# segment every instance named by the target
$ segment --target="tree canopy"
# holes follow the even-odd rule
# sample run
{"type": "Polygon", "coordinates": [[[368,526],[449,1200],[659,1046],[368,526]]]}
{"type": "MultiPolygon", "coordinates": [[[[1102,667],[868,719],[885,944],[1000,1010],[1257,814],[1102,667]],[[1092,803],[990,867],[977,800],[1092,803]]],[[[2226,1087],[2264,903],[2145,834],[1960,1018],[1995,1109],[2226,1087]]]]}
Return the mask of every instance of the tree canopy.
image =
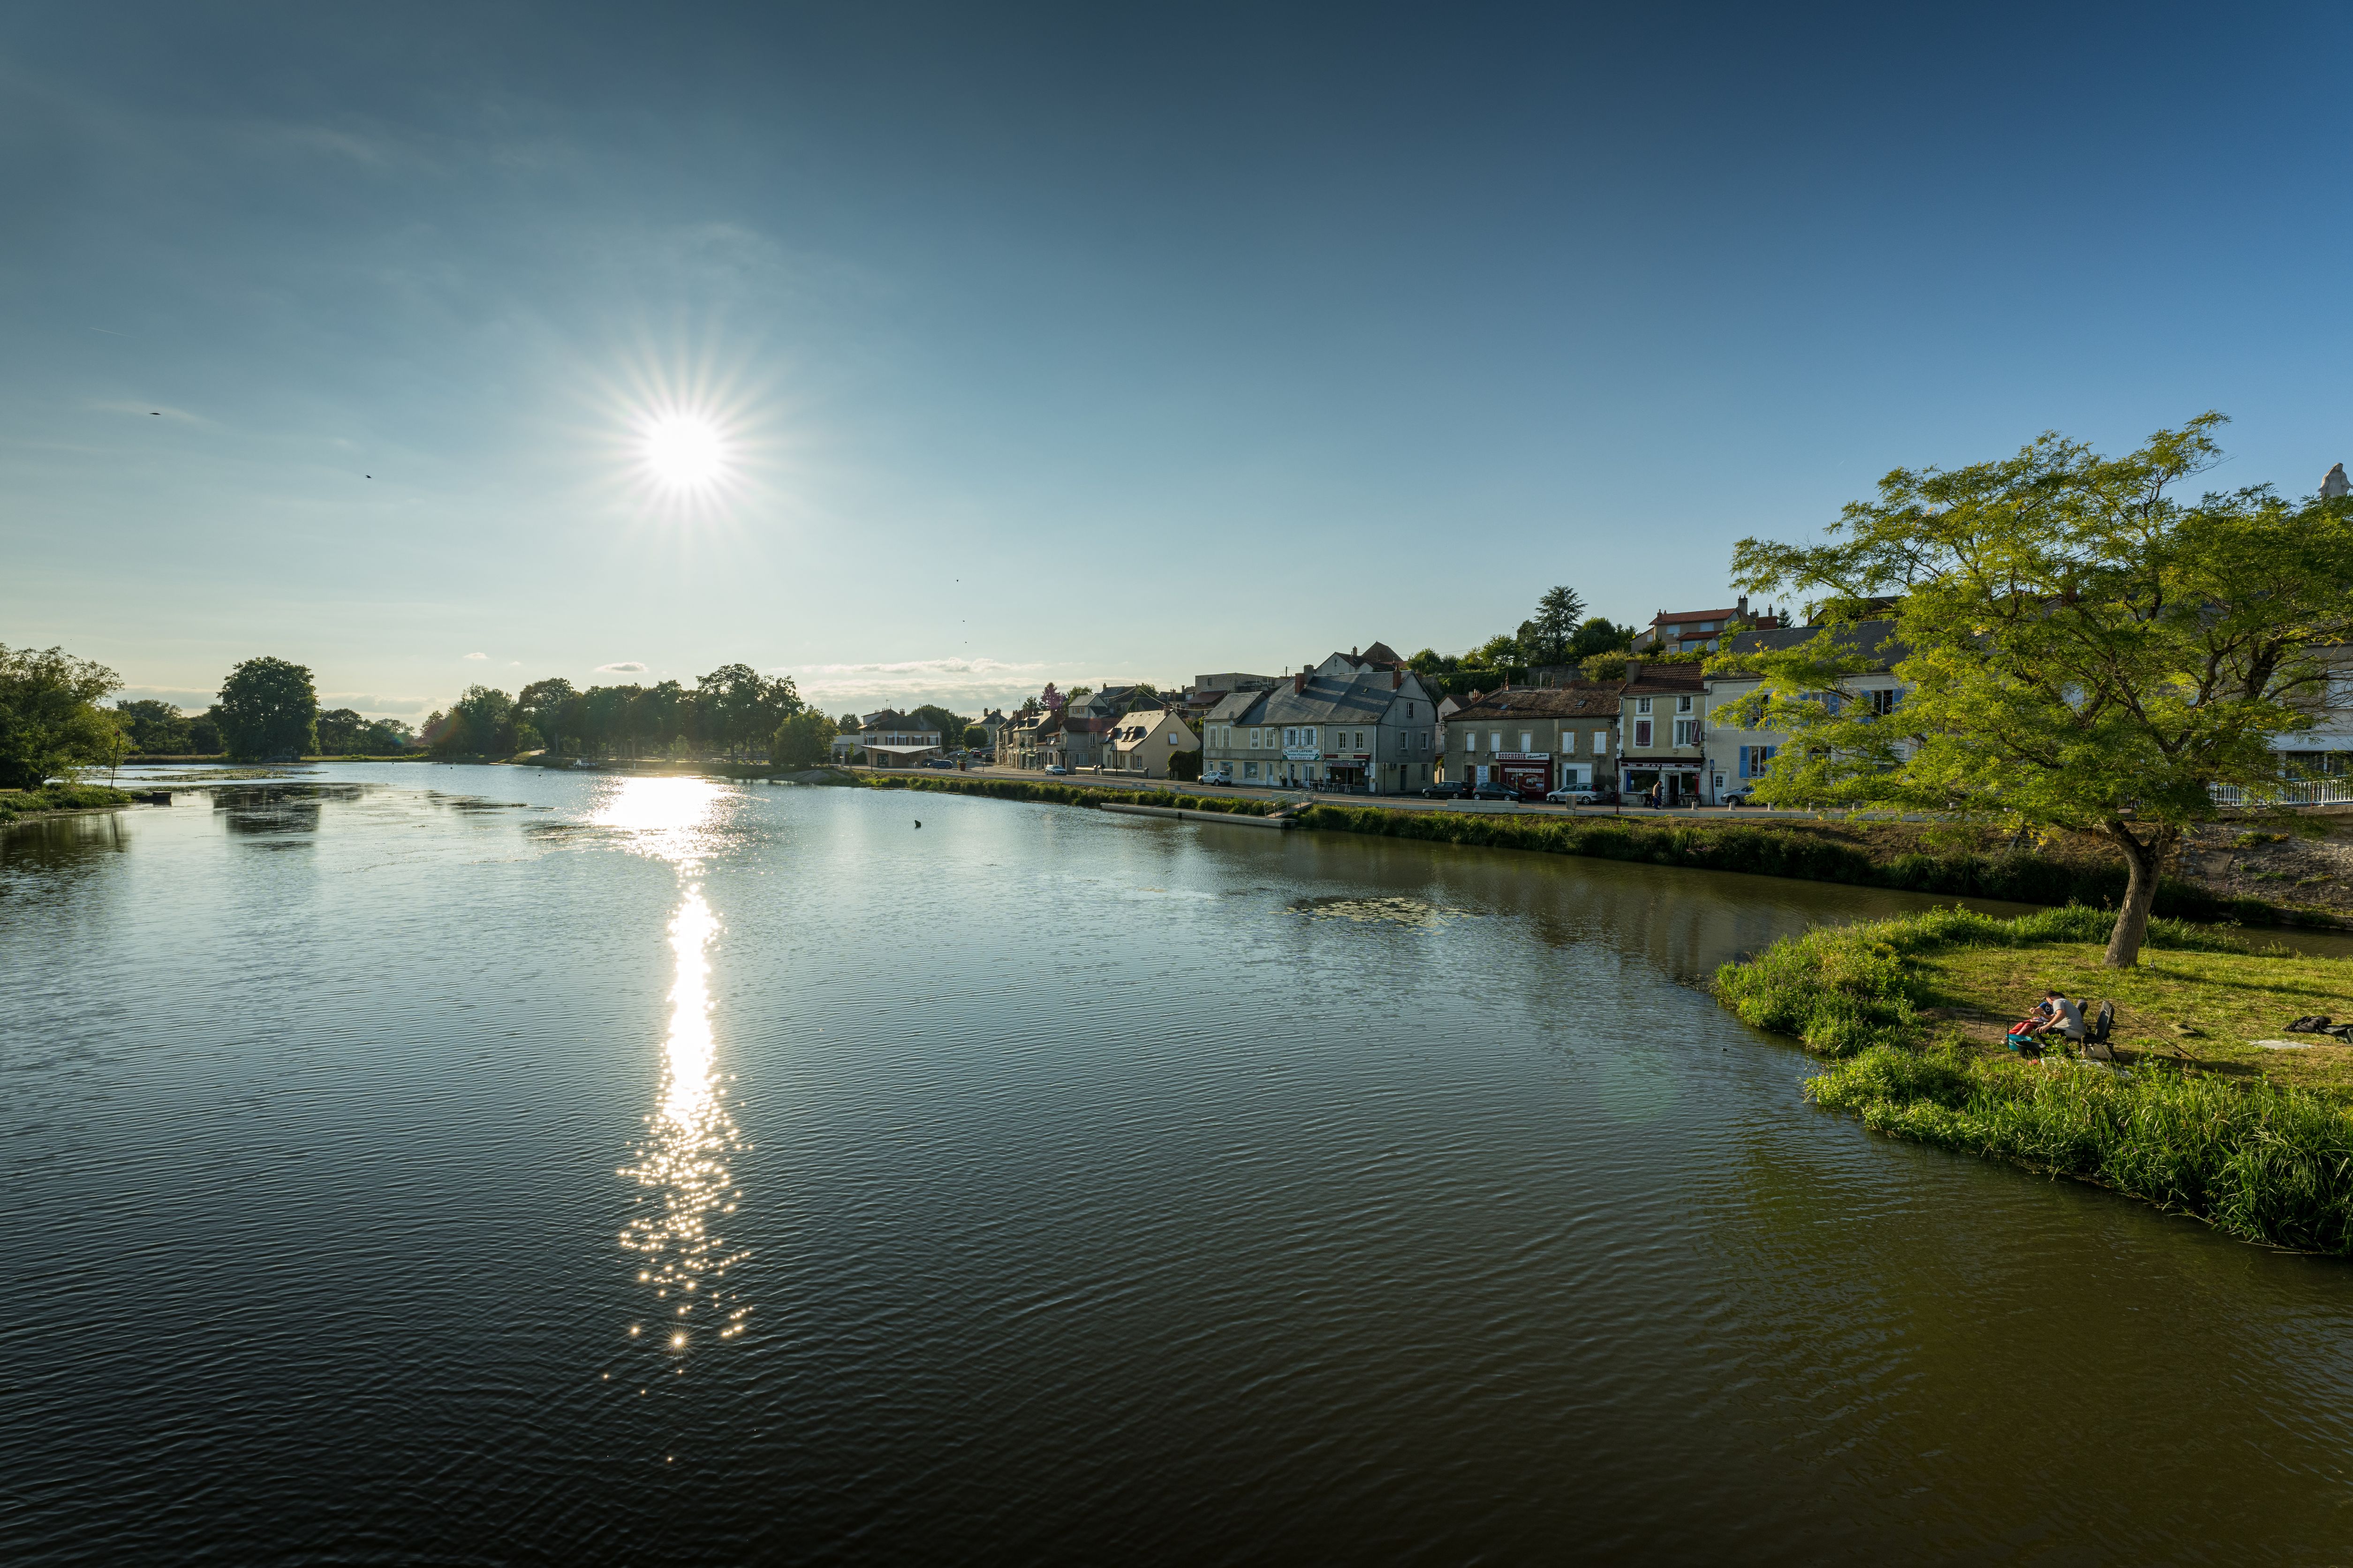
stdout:
{"type": "Polygon", "coordinates": [[[834,721],[817,710],[806,709],[783,721],[773,733],[770,747],[771,763],[779,767],[808,768],[830,760],[832,742],[839,731],[834,721]]]}
{"type": "Polygon", "coordinates": [[[1815,600],[1819,635],[1782,653],[1716,656],[1711,667],[1760,671],[1767,696],[1756,723],[1791,737],[1756,792],[1763,802],[1913,807],[2102,837],[2126,857],[2129,885],[2106,952],[2111,965],[2136,963],[2161,870],[2189,826],[2218,814],[2211,785],[2236,785],[2258,800],[2275,791],[2282,773],[2273,738],[2308,722],[2297,704],[2320,689],[2315,647],[2353,635],[2353,500],[2284,500],[2263,486],[2183,500],[2177,489],[2220,459],[2211,412],[2119,458],[2049,433],[2010,458],[1956,469],[1895,470],[1880,482],[1877,500],[1849,504],[1825,544],[1740,542],[1732,576],[1752,593],[1786,586],[1815,600]],[[1860,700],[1854,677],[1893,653],[1905,694],[1892,712],[1860,700]],[[1852,627],[1893,614],[1896,648],[1862,648],[1852,627]]]}
{"type": "Polygon", "coordinates": [[[236,665],[224,683],[213,711],[231,759],[246,761],[295,758],[317,752],[318,744],[315,730],[318,705],[310,668],[277,658],[259,657],[236,665]]]}
{"type": "Polygon", "coordinates": [[[122,733],[114,718],[96,706],[100,700],[121,684],[115,672],[104,666],[66,654],[58,647],[39,651],[0,645],[0,788],[37,789],[49,778],[113,755],[122,733]]]}

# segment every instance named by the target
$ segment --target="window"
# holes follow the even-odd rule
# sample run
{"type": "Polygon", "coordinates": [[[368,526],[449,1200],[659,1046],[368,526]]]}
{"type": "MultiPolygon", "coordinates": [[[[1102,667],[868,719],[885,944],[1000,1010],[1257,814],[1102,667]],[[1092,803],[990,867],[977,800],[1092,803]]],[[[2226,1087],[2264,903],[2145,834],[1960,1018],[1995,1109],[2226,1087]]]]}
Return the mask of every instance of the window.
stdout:
{"type": "Polygon", "coordinates": [[[1634,725],[1634,735],[1632,743],[1638,748],[1649,748],[1651,743],[1652,724],[1651,720],[1637,719],[1634,725]]]}
{"type": "Polygon", "coordinates": [[[1260,749],[1261,742],[1261,731],[1258,729],[1253,729],[1250,731],[1249,740],[1249,749],[1260,749]]]}
{"type": "Polygon", "coordinates": [[[1673,722],[1673,744],[1678,747],[1689,747],[1698,744],[1698,723],[1697,720],[1678,718],[1673,722]]]}
{"type": "Polygon", "coordinates": [[[1874,717],[1885,717],[1893,713],[1898,705],[1899,694],[1895,689],[1873,689],[1864,694],[1868,706],[1868,715],[1874,717]]]}
{"type": "Polygon", "coordinates": [[[1677,705],[1676,711],[1680,713],[1691,713],[1694,710],[1694,698],[1686,694],[1676,699],[1677,705]]]}
{"type": "Polygon", "coordinates": [[[1739,747],[1737,753],[1737,776],[1744,780],[1762,777],[1778,747],[1758,745],[1739,747]]]}
{"type": "Polygon", "coordinates": [[[1463,749],[1466,754],[1475,753],[1477,748],[1477,736],[1475,731],[1466,730],[1463,734],[1463,749]]]}
{"type": "Polygon", "coordinates": [[[1609,731],[1598,731],[1593,733],[1593,751],[1596,757],[1606,756],[1608,752],[1609,731]]]}
{"type": "Polygon", "coordinates": [[[1575,736],[1573,731],[1564,728],[1559,731],[1558,747],[1563,755],[1575,755],[1575,736]]]}
{"type": "Polygon", "coordinates": [[[1259,763],[1254,761],[1246,761],[1243,767],[1243,776],[1247,778],[1254,778],[1258,776],[1259,763]]]}
{"type": "Polygon", "coordinates": [[[1648,716],[1652,710],[1652,699],[1646,697],[1636,699],[1636,713],[1648,716]]]}
{"type": "Polygon", "coordinates": [[[1534,737],[1533,732],[1522,731],[1519,735],[1519,749],[1521,752],[1525,753],[1531,752],[1535,749],[1533,744],[1534,737]]]}
{"type": "Polygon", "coordinates": [[[1491,753],[1500,753],[1503,749],[1503,734],[1499,731],[1490,731],[1489,736],[1489,742],[1488,749],[1491,753]]]}

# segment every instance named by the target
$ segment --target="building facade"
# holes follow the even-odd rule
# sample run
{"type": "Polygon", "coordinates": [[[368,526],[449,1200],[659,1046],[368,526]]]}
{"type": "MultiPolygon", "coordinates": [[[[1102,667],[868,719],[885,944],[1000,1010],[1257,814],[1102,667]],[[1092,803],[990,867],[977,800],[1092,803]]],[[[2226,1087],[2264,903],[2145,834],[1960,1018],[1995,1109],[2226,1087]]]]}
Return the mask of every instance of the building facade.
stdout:
{"type": "MultiPolygon", "coordinates": [[[[1707,677],[1707,721],[1703,795],[1712,805],[1736,795],[1745,795],[1788,742],[1788,734],[1758,727],[1757,715],[1765,696],[1763,680],[1754,673],[1723,672],[1707,677]]],[[[1900,709],[1904,689],[1893,668],[1910,650],[1895,639],[1894,620],[1868,620],[1833,633],[1839,643],[1867,659],[1870,668],[1842,682],[1840,692],[1820,694],[1836,710],[1850,702],[1859,703],[1874,715],[1892,718],[1900,709]]],[[[1820,626],[1774,628],[1737,635],[1727,643],[1725,652],[1777,651],[1799,646],[1820,635],[1820,626]]]]}
{"type": "Polygon", "coordinates": [[[1108,732],[1103,771],[1151,779],[1166,779],[1173,776],[1174,759],[1199,752],[1199,739],[1175,711],[1163,710],[1133,711],[1121,717],[1108,732]]]}
{"type": "Polygon", "coordinates": [[[894,710],[885,710],[860,716],[859,729],[839,732],[831,744],[834,762],[855,760],[860,754],[871,766],[903,766],[941,752],[941,731],[894,710]]]}
{"type": "Polygon", "coordinates": [[[1636,797],[1657,789],[1663,804],[1690,805],[1703,798],[1707,768],[1704,731],[1707,704],[1706,676],[1697,663],[1664,665],[1633,661],[1619,691],[1617,786],[1622,796],[1636,797]]]}
{"type": "Polygon", "coordinates": [[[1363,668],[1361,658],[1335,654],[1318,668],[1289,678],[1271,690],[1232,691],[1204,718],[1200,739],[1204,773],[1222,775],[1236,784],[1271,787],[1307,787],[1373,794],[1402,793],[1430,784],[1438,762],[1436,706],[1418,678],[1403,668],[1363,668]]]}
{"type": "Polygon", "coordinates": [[[1619,726],[1620,695],[1615,684],[1591,684],[1504,689],[1451,711],[1446,721],[1446,782],[1501,785],[1535,799],[1555,789],[1613,785],[1612,768],[1619,726]]]}

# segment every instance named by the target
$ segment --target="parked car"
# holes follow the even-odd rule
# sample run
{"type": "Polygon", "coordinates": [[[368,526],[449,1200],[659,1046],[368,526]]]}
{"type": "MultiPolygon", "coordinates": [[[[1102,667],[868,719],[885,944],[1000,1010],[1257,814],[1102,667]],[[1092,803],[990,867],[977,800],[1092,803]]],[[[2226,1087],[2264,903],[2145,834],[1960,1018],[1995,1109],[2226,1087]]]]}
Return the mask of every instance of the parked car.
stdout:
{"type": "Polygon", "coordinates": [[[1441,782],[1425,787],[1419,792],[1427,799],[1470,798],[1471,785],[1460,783],[1447,783],[1441,782]]]}
{"type": "Polygon", "coordinates": [[[1206,769],[1201,774],[1198,782],[1204,784],[1229,785],[1233,782],[1229,770],[1219,768],[1206,769]]]}
{"type": "Polygon", "coordinates": [[[922,765],[926,768],[954,770],[957,764],[946,758],[929,758],[923,760],[922,765]]]}
{"type": "Polygon", "coordinates": [[[1501,784],[1488,784],[1477,785],[1469,792],[1469,798],[1480,800],[1518,802],[1522,798],[1518,791],[1501,784]]]}
{"type": "Polygon", "coordinates": [[[1057,763],[1049,765],[1043,770],[1047,774],[1066,776],[1070,773],[1071,770],[1063,764],[1057,763]]]}
{"type": "Polygon", "coordinates": [[[1599,795],[1595,788],[1588,786],[1570,786],[1551,791],[1544,797],[1547,803],[1577,805],[1599,804],[1599,795]]]}
{"type": "Polygon", "coordinates": [[[1722,798],[1722,805],[1728,808],[1739,807],[1753,804],[1749,785],[1742,784],[1725,792],[1722,798]]]}

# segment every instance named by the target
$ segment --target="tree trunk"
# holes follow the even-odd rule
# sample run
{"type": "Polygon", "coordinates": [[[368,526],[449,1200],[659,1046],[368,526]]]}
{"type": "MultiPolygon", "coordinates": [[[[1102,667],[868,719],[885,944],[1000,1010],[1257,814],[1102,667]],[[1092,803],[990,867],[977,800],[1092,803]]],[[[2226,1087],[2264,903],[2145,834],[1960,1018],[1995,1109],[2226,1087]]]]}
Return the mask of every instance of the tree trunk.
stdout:
{"type": "Polygon", "coordinates": [[[2146,842],[2123,822],[2112,822],[2106,826],[2106,834],[2124,851],[2128,869],[2127,889],[2105,952],[2105,964],[2109,967],[2135,966],[2144,942],[2163,863],[2176,834],[2172,828],[2160,828],[2146,842]]]}

